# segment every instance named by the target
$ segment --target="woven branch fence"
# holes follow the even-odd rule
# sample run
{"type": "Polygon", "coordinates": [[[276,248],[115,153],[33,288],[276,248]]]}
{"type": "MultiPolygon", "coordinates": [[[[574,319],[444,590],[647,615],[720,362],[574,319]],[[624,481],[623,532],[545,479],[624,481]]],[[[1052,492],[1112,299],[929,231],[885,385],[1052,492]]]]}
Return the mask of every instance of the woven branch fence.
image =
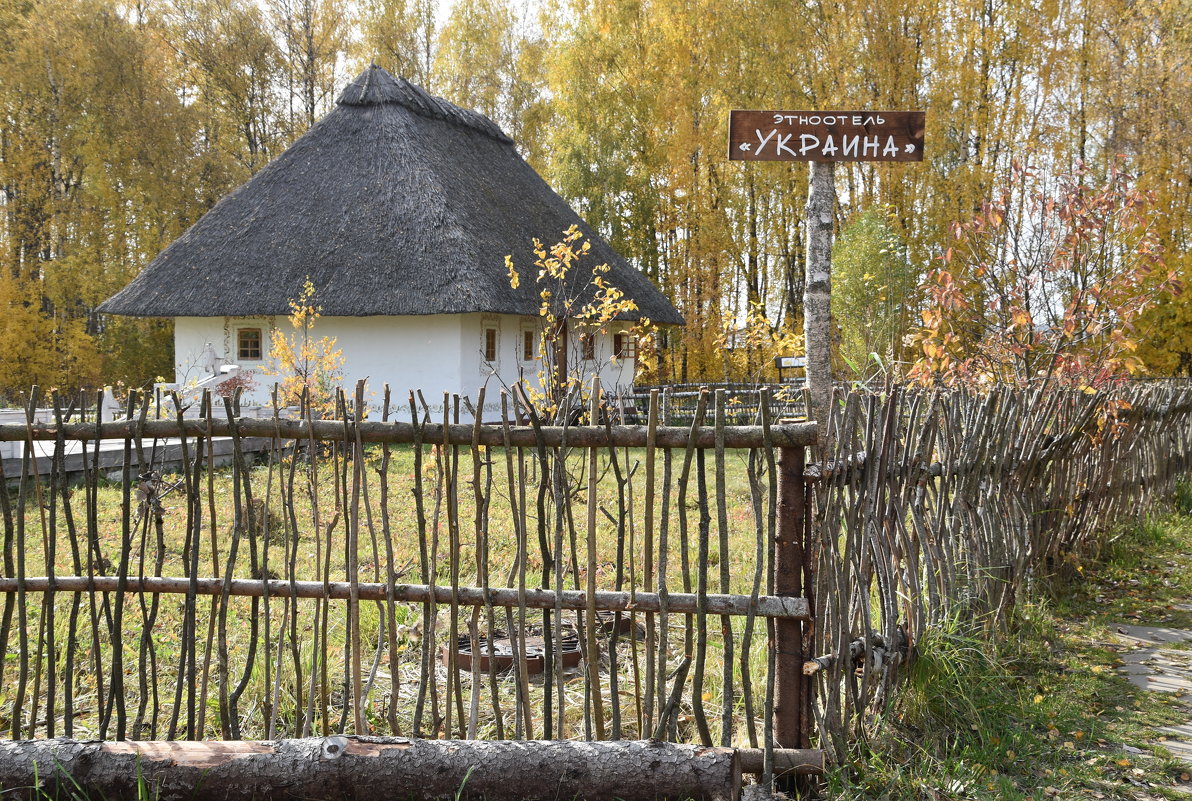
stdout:
{"type": "Polygon", "coordinates": [[[814,465],[806,476],[814,494],[818,597],[815,649],[820,656],[804,669],[818,674],[816,711],[821,746],[841,759],[852,740],[864,739],[895,701],[907,664],[928,632],[958,619],[977,631],[997,632],[1028,585],[1038,577],[1076,574],[1073,566],[1167,498],[1192,467],[1192,388],[1185,382],[1135,383],[1104,394],[1042,388],[973,394],[959,391],[895,391],[884,394],[839,394],[828,428],[836,449],[826,465],[814,465]]]}
{"type": "Polygon", "coordinates": [[[504,396],[501,420],[460,423],[460,399],[444,398],[451,417],[435,420],[419,396],[397,407],[387,393],[376,420],[357,421],[351,410],[366,408],[361,386],[353,403],[339,401],[340,419],[241,419],[230,402],[208,396],[196,410],[134,398],[124,422],[89,420],[56,396],[39,422],[31,402],[26,423],[0,425],[0,441],[23,444],[0,480],[13,489],[0,495],[4,539],[0,649],[11,656],[0,665],[3,723],[14,739],[266,739],[353,734],[479,739],[643,739],[762,748],[768,775],[774,747],[806,748],[811,698],[790,696],[775,672],[808,687],[800,671],[811,603],[774,579],[783,531],[803,535],[802,523],[780,525],[776,459],[795,452],[800,468],[815,425],[773,423],[764,412],[752,426],[728,426],[724,393],[701,395],[690,427],[663,426],[656,393],[641,425],[515,425],[533,415],[504,396]],[[797,649],[778,659],[775,639],[785,631],[797,649]],[[794,711],[794,729],[773,728],[783,706],[794,711]],[[213,458],[230,446],[231,464],[220,469],[213,458]],[[120,453],[117,476],[104,454],[120,453]]]}
{"type": "Polygon", "coordinates": [[[806,392],[801,382],[778,384],[680,384],[651,387],[635,387],[633,391],[620,393],[614,401],[625,422],[638,422],[645,419],[651,396],[655,391],[659,394],[661,419],[671,424],[690,425],[694,418],[701,395],[706,392],[722,391],[729,423],[738,425],[755,423],[759,418],[761,406],[764,400],[771,420],[806,419],[806,392]]]}
{"type": "Polygon", "coordinates": [[[715,745],[806,748],[812,726],[822,747],[841,759],[897,699],[900,678],[927,633],[958,618],[994,633],[1033,579],[1061,572],[1167,496],[1191,465],[1192,386],[1174,382],[1137,384],[1098,394],[1059,390],[838,392],[827,431],[834,450],[825,461],[803,464],[817,426],[776,423],[763,390],[751,426],[727,425],[736,409],[725,392],[697,393],[688,426],[668,426],[655,393],[638,425],[516,426],[528,415],[510,402],[500,420],[473,424],[430,419],[426,404],[408,398],[399,411],[387,397],[378,420],[356,422],[342,403],[340,420],[241,419],[230,406],[185,411],[132,404],[131,420],[99,424],[56,402],[52,421],[0,426],[0,442],[25,442],[19,469],[3,476],[4,606],[0,622],[2,722],[14,737],[201,739],[372,733],[429,737],[585,739],[657,738],[715,745]],[[103,447],[121,450],[118,481],[110,482],[100,467],[103,447]],[[782,700],[791,667],[816,689],[782,700]],[[91,469],[70,476],[66,460],[80,450],[91,469]],[[219,444],[231,443],[232,465],[215,467],[219,444]]]}

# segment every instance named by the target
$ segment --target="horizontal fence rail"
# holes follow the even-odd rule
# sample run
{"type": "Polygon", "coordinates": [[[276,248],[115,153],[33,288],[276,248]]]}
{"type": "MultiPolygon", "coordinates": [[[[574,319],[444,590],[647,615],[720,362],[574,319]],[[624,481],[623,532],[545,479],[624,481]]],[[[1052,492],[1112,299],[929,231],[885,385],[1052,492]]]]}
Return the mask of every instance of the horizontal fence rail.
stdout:
{"type": "MultiPolygon", "coordinates": [[[[300,798],[310,801],[333,801],[384,794],[408,800],[454,798],[515,798],[521,801],[553,801],[582,798],[594,801],[656,801],[667,798],[700,801],[737,801],[741,796],[741,772],[761,773],[766,754],[756,749],[710,748],[657,741],[579,742],[542,741],[514,742],[335,736],[264,741],[196,742],[127,741],[117,742],[47,740],[0,743],[0,784],[10,798],[185,798],[194,801],[260,801],[300,798]]],[[[822,751],[775,751],[775,768],[798,775],[822,772],[822,751]]]]}
{"type": "MultiPolygon", "coordinates": [[[[449,586],[433,585],[298,581],[206,578],[119,576],[40,576],[23,578],[0,578],[0,592],[120,592],[154,594],[186,594],[259,598],[268,596],[293,598],[345,600],[353,597],[369,601],[393,600],[405,603],[450,603],[453,599],[460,605],[514,607],[524,604],[527,608],[578,611],[588,609],[589,595],[581,591],[531,589],[459,587],[454,594],[449,586]]],[[[657,593],[598,591],[593,596],[596,611],[611,612],[645,612],[698,613],[741,616],[753,614],[762,617],[807,620],[810,614],[807,599],[791,597],[672,593],[662,596],[657,593]]]]}
{"type": "Polygon", "coordinates": [[[729,420],[735,424],[746,424],[756,419],[764,400],[770,420],[791,419],[805,419],[807,415],[806,396],[803,379],[792,382],[779,384],[683,384],[652,387],[642,386],[618,395],[612,405],[623,422],[630,423],[645,419],[652,393],[658,391],[661,419],[672,424],[690,424],[696,413],[701,393],[712,391],[723,391],[729,420]]]}
{"type": "MultiPolygon", "coordinates": [[[[395,422],[341,422],[322,420],[212,418],[208,420],[190,418],[179,421],[155,420],[67,424],[60,427],[48,423],[28,425],[0,423],[0,441],[53,441],[60,437],[72,441],[190,437],[200,436],[303,439],[325,442],[358,440],[365,443],[479,446],[607,448],[611,447],[655,447],[664,449],[709,448],[717,447],[717,430],[711,426],[656,426],[652,432],[647,426],[555,426],[439,425],[395,422]]],[[[758,448],[768,443],[771,447],[804,447],[815,442],[815,423],[791,423],[768,426],[723,426],[719,446],[732,449],[758,448]]]]}

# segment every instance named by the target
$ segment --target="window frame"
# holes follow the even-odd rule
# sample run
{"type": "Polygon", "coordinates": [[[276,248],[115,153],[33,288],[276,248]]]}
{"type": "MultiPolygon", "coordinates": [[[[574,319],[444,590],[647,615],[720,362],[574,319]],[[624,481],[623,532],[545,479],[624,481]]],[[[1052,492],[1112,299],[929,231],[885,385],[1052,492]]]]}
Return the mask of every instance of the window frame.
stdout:
{"type": "Polygon", "coordinates": [[[618,332],[613,334],[613,345],[614,357],[620,360],[636,360],[636,350],[637,338],[632,332],[618,332]]]}
{"type": "Polygon", "coordinates": [[[499,352],[500,344],[499,327],[495,325],[486,323],[482,329],[482,351],[483,359],[486,364],[497,364],[499,361],[499,352]]]}
{"type": "Polygon", "coordinates": [[[537,337],[536,332],[532,329],[522,328],[522,341],[521,360],[524,362],[531,362],[536,361],[538,357],[537,350],[537,337]]]}
{"type": "Polygon", "coordinates": [[[258,327],[238,327],[236,330],[236,352],[238,361],[262,361],[264,358],[264,341],[262,328],[258,327]],[[246,334],[255,334],[256,339],[256,343],[255,347],[256,355],[245,355],[246,349],[244,338],[246,334]]]}

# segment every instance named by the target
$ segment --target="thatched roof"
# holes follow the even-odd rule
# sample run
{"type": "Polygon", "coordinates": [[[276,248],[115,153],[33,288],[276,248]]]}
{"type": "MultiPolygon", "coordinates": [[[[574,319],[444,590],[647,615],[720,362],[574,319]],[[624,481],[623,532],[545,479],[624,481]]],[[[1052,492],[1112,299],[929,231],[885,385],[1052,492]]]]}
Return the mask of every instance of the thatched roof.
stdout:
{"type": "Polygon", "coordinates": [[[336,108],[249,181],[230,194],[162,252],[130,284],[99,307],[102,312],[140,317],[284,315],[309,275],[324,316],[407,315],[484,312],[536,315],[540,304],[530,244],[534,236],[549,245],[576,223],[592,241],[592,252],[581,265],[610,264],[608,280],[637,302],[640,314],[660,323],[682,324],[682,316],[645,277],[598,237],[517,153],[511,140],[485,116],[453,105],[373,65],[343,91],[336,108]],[[511,289],[504,262],[510,253],[522,277],[519,289],[511,289]]]}

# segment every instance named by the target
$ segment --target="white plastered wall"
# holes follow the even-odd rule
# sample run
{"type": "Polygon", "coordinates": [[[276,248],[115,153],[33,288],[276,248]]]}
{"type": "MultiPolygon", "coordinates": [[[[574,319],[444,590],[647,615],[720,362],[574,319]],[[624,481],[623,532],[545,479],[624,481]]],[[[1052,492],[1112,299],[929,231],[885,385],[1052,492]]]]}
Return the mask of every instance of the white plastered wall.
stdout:
{"type": "MultiPolygon", "coordinates": [[[[343,385],[350,396],[358,380],[366,380],[366,396],[370,405],[378,407],[382,404],[385,383],[390,385],[391,407],[406,408],[409,391],[421,389],[429,403],[441,402],[443,391],[459,392],[461,320],[455,315],[417,316],[322,317],[315,324],[312,336],[334,338],[336,346],[344,355],[343,385]]],[[[177,318],[175,330],[176,379],[182,386],[203,375],[203,359],[208,341],[224,364],[238,364],[242,372],[251,372],[257,388],[244,399],[250,403],[267,403],[275,377],[268,373],[273,360],[269,345],[272,330],[280,325],[285,336],[293,332],[286,317],[272,318],[177,318]],[[260,361],[240,360],[236,351],[237,329],[259,327],[263,333],[263,353],[260,361]]]]}
{"type": "MultiPolygon", "coordinates": [[[[539,318],[513,315],[462,314],[461,370],[463,393],[475,401],[480,385],[486,386],[486,412],[500,413],[499,391],[524,377],[531,384],[542,385],[540,357],[542,322],[539,318]],[[484,361],[485,331],[488,327],[497,329],[497,359],[491,363],[484,361]],[[534,333],[534,360],[523,360],[524,334],[527,330],[534,333]]],[[[582,375],[586,385],[594,375],[599,375],[602,387],[609,392],[632,388],[635,365],[634,359],[612,359],[615,333],[627,333],[632,325],[625,323],[613,323],[605,333],[595,332],[594,359],[587,362],[581,358],[579,339],[573,326],[568,338],[568,362],[570,371],[582,375]]]]}
{"type": "MultiPolygon", "coordinates": [[[[351,394],[358,380],[367,379],[368,404],[380,407],[385,384],[389,383],[393,407],[405,408],[410,390],[421,390],[429,406],[440,411],[444,392],[461,394],[475,402],[480,386],[486,386],[486,412],[500,414],[500,390],[523,377],[537,382],[541,364],[537,357],[541,325],[537,318],[514,315],[465,314],[461,315],[321,317],[313,328],[315,337],[332,337],[345,357],[343,386],[351,394]],[[497,359],[491,363],[484,360],[485,328],[497,329],[497,359]],[[535,332],[535,359],[523,360],[524,334],[527,330],[535,332]]],[[[184,317],[175,319],[176,382],[185,387],[207,377],[212,351],[220,364],[236,364],[255,381],[256,387],[245,399],[247,403],[268,403],[273,377],[267,373],[273,359],[268,349],[273,328],[280,325],[287,336],[292,331],[286,317],[184,317]],[[237,358],[237,331],[242,328],[259,328],[262,332],[262,359],[249,361],[237,358]]],[[[632,359],[612,360],[614,333],[630,328],[627,324],[615,324],[606,334],[596,333],[594,361],[580,361],[578,336],[569,337],[569,363],[589,379],[598,372],[605,389],[632,386],[635,365],[632,359]]]]}

